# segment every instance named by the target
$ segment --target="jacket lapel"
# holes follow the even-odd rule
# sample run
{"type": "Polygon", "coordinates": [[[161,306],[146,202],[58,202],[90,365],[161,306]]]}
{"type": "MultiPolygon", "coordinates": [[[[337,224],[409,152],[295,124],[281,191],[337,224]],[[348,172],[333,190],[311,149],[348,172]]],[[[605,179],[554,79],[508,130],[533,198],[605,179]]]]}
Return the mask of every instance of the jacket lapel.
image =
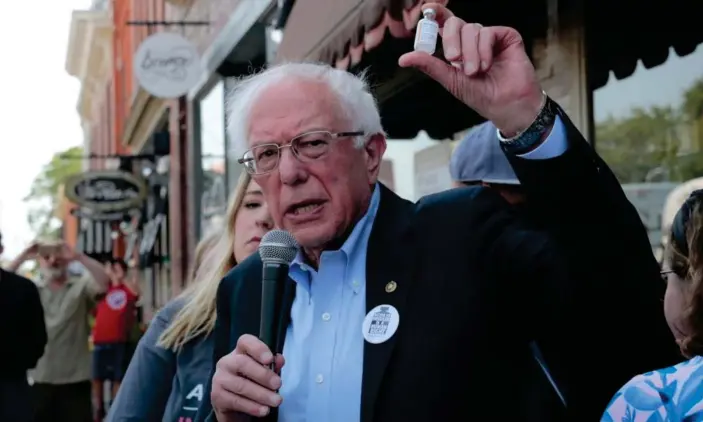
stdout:
{"type": "MultiPolygon", "coordinates": [[[[402,199],[381,184],[381,198],[378,211],[374,222],[367,249],[366,276],[366,313],[380,305],[391,305],[398,311],[401,323],[410,281],[411,267],[408,263],[412,260],[409,237],[409,223],[414,206],[411,202],[402,199]]],[[[378,344],[364,343],[364,353],[361,404],[361,422],[372,422],[376,401],[386,368],[397,340],[398,331],[384,342],[378,344]]]]}

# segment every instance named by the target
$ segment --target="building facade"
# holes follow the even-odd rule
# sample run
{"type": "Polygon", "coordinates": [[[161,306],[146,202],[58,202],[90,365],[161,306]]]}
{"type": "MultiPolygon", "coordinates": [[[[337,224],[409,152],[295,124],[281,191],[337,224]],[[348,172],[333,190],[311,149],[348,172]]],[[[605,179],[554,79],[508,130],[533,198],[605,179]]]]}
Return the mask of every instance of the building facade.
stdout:
{"type": "MultiPolygon", "coordinates": [[[[149,147],[149,142],[161,134],[170,138],[168,192],[170,264],[170,295],[176,294],[185,286],[191,255],[199,238],[221,225],[229,195],[235,184],[241,170],[235,160],[227,160],[228,142],[225,132],[225,98],[231,80],[265,64],[265,21],[275,7],[275,2],[267,0],[193,0],[189,1],[168,1],[153,10],[164,15],[148,15],[144,20],[164,20],[181,24],[154,26],[151,31],[174,31],[183,36],[196,47],[201,63],[201,73],[191,91],[179,98],[158,98],[134,82],[134,98],[127,114],[122,142],[136,153],[149,147]]],[[[143,39],[133,38],[134,50],[143,39]]]]}

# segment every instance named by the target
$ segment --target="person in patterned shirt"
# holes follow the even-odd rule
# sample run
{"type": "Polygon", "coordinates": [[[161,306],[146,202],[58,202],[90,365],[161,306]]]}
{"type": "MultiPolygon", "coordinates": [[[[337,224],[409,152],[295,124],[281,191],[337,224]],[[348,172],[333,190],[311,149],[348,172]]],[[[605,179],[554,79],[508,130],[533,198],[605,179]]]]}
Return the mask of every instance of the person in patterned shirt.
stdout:
{"type": "MultiPolygon", "coordinates": [[[[665,316],[681,352],[690,359],[677,365],[638,375],[623,386],[615,395],[601,418],[601,422],[621,421],[628,422],[684,421],[689,422],[703,421],[703,195],[703,190],[696,190],[686,200],[674,218],[662,276],[667,284],[664,306],[665,316]]],[[[646,347],[646,342],[641,343],[646,347]]]]}

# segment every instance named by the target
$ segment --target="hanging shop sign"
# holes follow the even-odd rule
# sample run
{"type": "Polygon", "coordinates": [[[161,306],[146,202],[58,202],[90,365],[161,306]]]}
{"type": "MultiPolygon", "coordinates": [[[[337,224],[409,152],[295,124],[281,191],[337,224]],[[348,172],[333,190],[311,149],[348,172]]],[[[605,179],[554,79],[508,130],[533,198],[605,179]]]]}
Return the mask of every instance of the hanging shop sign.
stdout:
{"type": "Polygon", "coordinates": [[[139,46],[134,59],[134,69],[135,75],[141,86],[153,96],[166,99],[179,97],[188,93],[200,80],[202,69],[201,61],[196,46],[181,35],[169,32],[157,32],[144,40],[139,46]]]}
{"type": "Polygon", "coordinates": [[[68,199],[80,206],[98,213],[107,214],[114,213],[140,207],[147,196],[148,189],[143,180],[129,173],[121,171],[94,171],[75,175],[68,178],[65,183],[65,194],[68,199]]]}

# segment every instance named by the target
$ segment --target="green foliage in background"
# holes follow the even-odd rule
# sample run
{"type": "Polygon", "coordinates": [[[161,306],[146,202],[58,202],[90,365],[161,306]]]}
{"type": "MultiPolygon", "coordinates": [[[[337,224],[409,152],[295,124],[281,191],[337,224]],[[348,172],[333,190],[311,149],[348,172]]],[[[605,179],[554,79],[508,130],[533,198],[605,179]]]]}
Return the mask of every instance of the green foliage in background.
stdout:
{"type": "Polygon", "coordinates": [[[624,118],[609,118],[596,124],[596,147],[599,153],[611,167],[616,174],[621,183],[633,183],[667,181],[679,182],[703,176],[703,78],[697,81],[684,93],[680,107],[669,107],[633,108],[629,116],[624,118]]]}
{"type": "Polygon", "coordinates": [[[82,160],[75,158],[63,158],[63,156],[78,157],[83,156],[83,149],[80,145],[55,154],[49,163],[45,164],[40,172],[32,182],[30,193],[23,199],[31,205],[27,217],[31,228],[37,237],[46,238],[60,238],[60,226],[52,224],[54,212],[59,204],[59,195],[61,186],[66,178],[71,175],[82,172],[82,160]]]}

